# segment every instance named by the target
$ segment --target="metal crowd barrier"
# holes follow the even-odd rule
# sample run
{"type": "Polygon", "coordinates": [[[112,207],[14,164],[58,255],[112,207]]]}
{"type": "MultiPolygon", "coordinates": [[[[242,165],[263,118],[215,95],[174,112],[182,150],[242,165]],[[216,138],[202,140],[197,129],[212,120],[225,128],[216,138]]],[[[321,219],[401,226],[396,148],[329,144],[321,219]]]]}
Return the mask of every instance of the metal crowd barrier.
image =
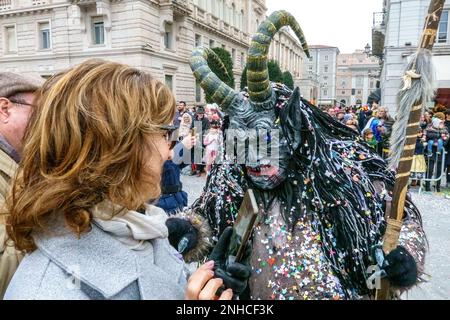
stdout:
{"type": "Polygon", "coordinates": [[[447,153],[444,148],[444,150],[442,151],[442,155],[437,153],[435,155],[433,173],[433,177],[428,177],[429,165],[429,157],[425,156],[427,168],[426,169],[425,178],[420,179],[420,183],[419,194],[421,194],[423,186],[427,182],[431,183],[430,184],[430,188],[432,188],[432,183],[435,182],[441,181],[441,189],[442,187],[442,179],[445,174],[446,165],[445,167],[447,153]],[[437,178],[437,167],[439,163],[439,160],[438,162],[440,156],[442,156],[441,167],[440,175],[437,178]]]}

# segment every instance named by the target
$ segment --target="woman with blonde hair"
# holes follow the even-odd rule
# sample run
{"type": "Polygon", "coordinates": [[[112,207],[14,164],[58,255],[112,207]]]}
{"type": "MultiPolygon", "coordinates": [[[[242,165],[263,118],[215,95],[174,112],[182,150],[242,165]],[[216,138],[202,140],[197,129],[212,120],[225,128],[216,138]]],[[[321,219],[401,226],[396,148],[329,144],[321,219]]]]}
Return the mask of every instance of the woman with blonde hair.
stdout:
{"type": "MultiPolygon", "coordinates": [[[[204,264],[187,280],[187,270],[177,251],[169,245],[165,212],[145,202],[159,197],[162,166],[170,152],[170,134],[173,129],[170,125],[175,113],[175,100],[169,89],[146,73],[122,64],[97,60],[90,60],[48,80],[38,94],[36,108],[32,114],[25,138],[22,162],[6,205],[10,213],[7,231],[16,248],[27,253],[7,289],[5,299],[214,299],[217,290],[224,282],[214,277],[214,261],[204,264]]],[[[220,299],[230,299],[233,291],[225,290],[220,299]]]]}

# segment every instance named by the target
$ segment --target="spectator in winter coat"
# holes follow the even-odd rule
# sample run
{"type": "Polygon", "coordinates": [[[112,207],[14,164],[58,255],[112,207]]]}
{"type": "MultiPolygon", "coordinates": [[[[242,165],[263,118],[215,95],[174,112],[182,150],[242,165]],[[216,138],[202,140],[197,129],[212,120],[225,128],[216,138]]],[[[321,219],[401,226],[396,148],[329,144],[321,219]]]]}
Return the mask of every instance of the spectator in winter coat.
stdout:
{"type": "MultiPolygon", "coordinates": [[[[444,124],[443,118],[444,118],[442,113],[436,113],[432,120],[431,124],[427,128],[425,132],[426,139],[427,145],[427,155],[428,161],[427,168],[428,166],[427,175],[427,179],[433,179],[441,176],[442,170],[442,164],[444,147],[447,145],[449,138],[449,133],[446,128],[444,124]]],[[[436,183],[436,191],[440,193],[441,180],[439,179],[436,183]]],[[[428,180],[426,183],[426,191],[431,191],[430,187],[430,183],[428,180]]]]}
{"type": "MultiPolygon", "coordinates": [[[[450,140],[447,144],[446,151],[447,151],[446,156],[446,167],[447,171],[446,180],[447,187],[450,187],[450,140]]],[[[447,130],[450,134],[450,110],[447,110],[445,114],[446,118],[445,123],[444,123],[447,130]]]]}
{"type": "Polygon", "coordinates": [[[179,127],[182,120],[182,117],[185,112],[187,112],[186,103],[187,102],[181,101],[178,104],[177,108],[177,112],[175,114],[173,122],[174,126],[175,126],[179,127]]]}
{"type": "MultiPolygon", "coordinates": [[[[8,72],[0,72],[0,207],[4,207],[4,202],[17,169],[23,146],[23,136],[28,122],[29,116],[34,108],[35,92],[45,81],[41,77],[8,72]]],[[[14,246],[6,244],[6,221],[8,216],[6,212],[0,212],[0,300],[1,300],[9,283],[23,256],[23,253],[15,249],[14,246]]]]}
{"type": "Polygon", "coordinates": [[[424,137],[424,131],[420,128],[417,135],[415,151],[412,164],[411,171],[411,177],[412,181],[411,186],[415,186],[420,184],[420,180],[424,178],[427,170],[426,166],[426,162],[424,156],[424,147],[426,144],[424,137]]]}

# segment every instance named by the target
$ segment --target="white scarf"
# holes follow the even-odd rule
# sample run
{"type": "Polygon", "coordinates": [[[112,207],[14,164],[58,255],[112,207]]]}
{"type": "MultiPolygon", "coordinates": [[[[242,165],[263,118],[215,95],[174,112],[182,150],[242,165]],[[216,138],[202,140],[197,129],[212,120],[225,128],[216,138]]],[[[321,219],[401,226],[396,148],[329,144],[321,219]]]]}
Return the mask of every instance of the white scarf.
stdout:
{"type": "Polygon", "coordinates": [[[130,211],[123,207],[106,200],[93,207],[92,211],[94,222],[98,227],[114,236],[118,240],[128,246],[133,250],[144,250],[149,244],[145,241],[160,238],[168,238],[168,230],[165,223],[167,219],[167,215],[162,209],[152,205],[146,205],[145,215],[135,211],[130,211]]]}

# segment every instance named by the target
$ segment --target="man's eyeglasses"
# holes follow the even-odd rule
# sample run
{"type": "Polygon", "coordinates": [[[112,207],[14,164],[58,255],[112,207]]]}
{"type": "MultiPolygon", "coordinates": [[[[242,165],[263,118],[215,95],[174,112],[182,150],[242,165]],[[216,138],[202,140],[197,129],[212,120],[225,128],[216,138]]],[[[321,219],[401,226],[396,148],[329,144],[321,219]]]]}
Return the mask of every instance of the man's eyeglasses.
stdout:
{"type": "Polygon", "coordinates": [[[165,133],[165,137],[166,141],[169,145],[169,149],[172,150],[175,146],[177,142],[177,140],[174,135],[176,131],[178,128],[177,126],[169,125],[160,126],[160,129],[166,131],[165,133]]]}
{"type": "Polygon", "coordinates": [[[18,104],[32,107],[35,107],[35,105],[20,101],[10,100],[9,101],[14,104],[18,104]]]}

